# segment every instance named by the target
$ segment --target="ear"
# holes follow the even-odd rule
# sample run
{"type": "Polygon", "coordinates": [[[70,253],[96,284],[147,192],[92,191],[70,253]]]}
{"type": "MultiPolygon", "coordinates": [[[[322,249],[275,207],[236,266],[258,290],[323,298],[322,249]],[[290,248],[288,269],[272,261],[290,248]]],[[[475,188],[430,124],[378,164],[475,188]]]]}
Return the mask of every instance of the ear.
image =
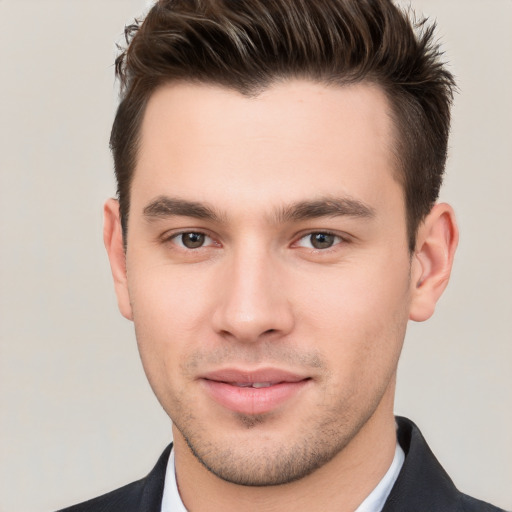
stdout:
{"type": "Polygon", "coordinates": [[[412,293],[409,319],[416,321],[424,321],[431,317],[434,312],[436,303],[442,294],[448,283],[453,263],[454,256],[458,241],[458,230],[453,209],[448,204],[442,203],[435,205],[418,230],[417,236],[416,247],[411,267],[411,279],[412,293]]]}
{"type": "Polygon", "coordinates": [[[132,320],[132,310],[129,298],[126,267],[126,257],[124,248],[118,201],[114,199],[108,199],[104,206],[104,222],[103,237],[105,246],[108,254],[116,292],[119,310],[125,318],[132,320]]]}

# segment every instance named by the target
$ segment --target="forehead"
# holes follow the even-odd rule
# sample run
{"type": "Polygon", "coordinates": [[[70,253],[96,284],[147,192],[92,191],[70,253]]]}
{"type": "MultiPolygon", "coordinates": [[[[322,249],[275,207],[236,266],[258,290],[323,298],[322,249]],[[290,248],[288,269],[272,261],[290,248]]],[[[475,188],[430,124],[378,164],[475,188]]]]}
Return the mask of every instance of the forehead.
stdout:
{"type": "Polygon", "coordinates": [[[249,97],[232,90],[212,85],[181,83],[173,83],[159,88],[149,100],[142,124],[138,160],[131,191],[146,197],[163,194],[193,196],[194,200],[211,201],[214,192],[229,205],[234,196],[248,204],[303,200],[305,194],[326,196],[334,192],[378,203],[382,188],[394,182],[394,171],[392,123],[386,96],[377,86],[365,84],[334,86],[296,80],[275,84],[256,96],[249,97]]]}

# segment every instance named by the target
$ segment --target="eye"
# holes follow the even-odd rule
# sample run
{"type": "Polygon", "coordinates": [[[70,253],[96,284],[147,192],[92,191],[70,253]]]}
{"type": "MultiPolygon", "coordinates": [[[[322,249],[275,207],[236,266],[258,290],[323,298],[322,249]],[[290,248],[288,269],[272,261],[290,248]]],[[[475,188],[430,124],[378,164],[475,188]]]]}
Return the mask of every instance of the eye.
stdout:
{"type": "Polygon", "coordinates": [[[342,241],[342,237],[326,232],[315,232],[307,235],[301,238],[297,243],[298,246],[303,247],[317,249],[317,250],[328,249],[342,241]]]}
{"type": "Polygon", "coordinates": [[[195,249],[203,247],[203,246],[212,245],[213,241],[210,237],[203,233],[199,232],[184,232],[175,235],[172,237],[172,241],[182,248],[189,249],[195,249]]]}

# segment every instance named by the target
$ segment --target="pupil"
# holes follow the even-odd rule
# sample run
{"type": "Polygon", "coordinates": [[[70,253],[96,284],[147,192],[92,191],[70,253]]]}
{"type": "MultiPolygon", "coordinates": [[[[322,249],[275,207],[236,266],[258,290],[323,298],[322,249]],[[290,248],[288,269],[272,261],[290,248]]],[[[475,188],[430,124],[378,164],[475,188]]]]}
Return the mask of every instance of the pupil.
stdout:
{"type": "Polygon", "coordinates": [[[204,234],[200,233],[187,233],[182,236],[182,240],[185,247],[190,248],[197,248],[202,246],[204,242],[205,236],[204,234]]]}
{"type": "Polygon", "coordinates": [[[311,236],[311,242],[313,246],[318,249],[323,249],[328,248],[332,246],[334,241],[334,235],[323,233],[317,233],[312,235],[311,236]]]}

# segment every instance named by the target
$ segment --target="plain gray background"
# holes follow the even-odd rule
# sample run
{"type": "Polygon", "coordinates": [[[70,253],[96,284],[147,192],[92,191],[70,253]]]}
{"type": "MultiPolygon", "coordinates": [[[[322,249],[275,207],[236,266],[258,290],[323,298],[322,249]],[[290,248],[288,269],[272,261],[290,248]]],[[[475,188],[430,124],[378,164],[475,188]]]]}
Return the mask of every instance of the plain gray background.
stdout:
{"type": "MultiPolygon", "coordinates": [[[[107,141],[117,99],[112,64],[124,25],[145,8],[145,0],[0,0],[0,512],[34,512],[53,510],[99,494],[146,475],[171,437],[170,422],[153,396],[140,365],[131,324],[120,317],[117,309],[107,260],[102,244],[102,202],[115,193],[107,141]]],[[[462,235],[451,283],[432,321],[410,326],[399,372],[396,412],[411,417],[419,424],[434,452],[462,490],[512,510],[512,202],[510,198],[512,187],[512,2],[508,0],[413,0],[413,7],[437,18],[443,44],[461,90],[455,105],[448,171],[442,198],[455,206],[462,235]]]]}

